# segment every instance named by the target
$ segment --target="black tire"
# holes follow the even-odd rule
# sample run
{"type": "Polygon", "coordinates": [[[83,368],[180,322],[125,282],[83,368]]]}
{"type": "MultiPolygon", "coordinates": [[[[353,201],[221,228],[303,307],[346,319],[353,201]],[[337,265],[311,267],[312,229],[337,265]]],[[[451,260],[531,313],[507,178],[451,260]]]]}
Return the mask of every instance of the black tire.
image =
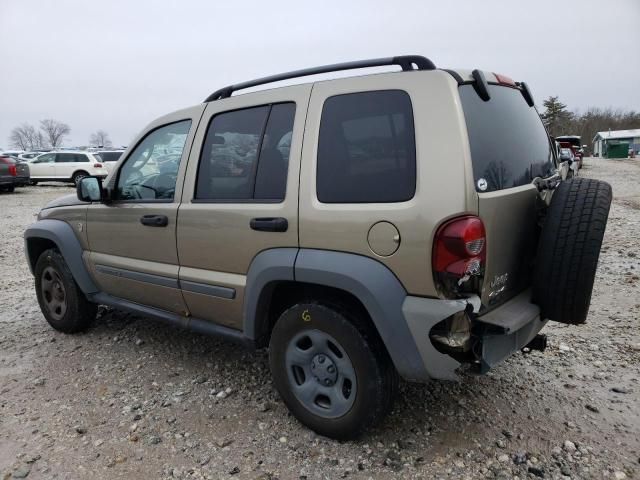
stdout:
{"type": "Polygon", "coordinates": [[[38,185],[38,181],[32,180],[30,181],[30,185],[34,186],[38,185]]]}
{"type": "Polygon", "coordinates": [[[554,193],[541,233],[534,273],[533,292],[533,299],[540,306],[543,317],[567,324],[581,324],[586,321],[590,303],[597,265],[612,198],[611,186],[607,183],[592,179],[577,177],[560,184],[554,193]]]}
{"type": "Polygon", "coordinates": [[[98,306],[88,301],[76,283],[64,259],[57,249],[48,249],[41,254],[37,261],[35,269],[35,285],[37,297],[41,310],[47,321],[54,329],[66,333],[74,333],[82,331],[88,328],[96,317],[98,306]]]}
{"type": "MultiPolygon", "coordinates": [[[[378,335],[361,318],[355,318],[348,312],[315,303],[296,304],[284,312],[277,321],[271,335],[269,359],[274,383],[281,397],[293,415],[303,424],[320,434],[335,439],[350,439],[358,437],[368,428],[379,422],[391,410],[398,384],[398,375],[378,335]],[[288,349],[294,348],[292,342],[310,332],[319,332],[337,343],[317,354],[314,359],[323,353],[335,360],[344,360],[331,355],[337,349],[346,354],[346,360],[351,364],[355,378],[354,385],[349,382],[347,392],[354,394],[346,411],[338,416],[318,413],[323,390],[313,396],[312,404],[301,401],[294,389],[299,389],[310,382],[319,389],[329,389],[316,377],[309,376],[296,385],[296,374],[292,370],[299,367],[288,365],[288,349]]],[[[344,395],[345,385],[341,372],[336,372],[335,390],[344,395]]],[[[309,373],[315,367],[309,366],[309,373]]],[[[338,370],[341,364],[336,362],[338,370]]]]}
{"type": "Polygon", "coordinates": [[[7,192],[11,193],[15,191],[15,187],[13,186],[5,186],[7,187],[2,187],[2,190],[7,192]]]}
{"type": "Polygon", "coordinates": [[[79,172],[75,172],[72,177],[72,180],[75,186],[77,186],[81,179],[90,175],[87,172],[83,171],[77,171],[79,172]]]}

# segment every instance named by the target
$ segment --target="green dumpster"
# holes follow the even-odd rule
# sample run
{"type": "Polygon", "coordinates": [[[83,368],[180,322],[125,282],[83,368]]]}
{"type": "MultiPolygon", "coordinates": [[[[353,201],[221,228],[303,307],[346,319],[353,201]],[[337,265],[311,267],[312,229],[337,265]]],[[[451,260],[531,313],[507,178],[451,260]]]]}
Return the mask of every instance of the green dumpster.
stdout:
{"type": "Polygon", "coordinates": [[[618,144],[607,144],[607,158],[628,158],[629,143],[620,143],[618,144]]]}

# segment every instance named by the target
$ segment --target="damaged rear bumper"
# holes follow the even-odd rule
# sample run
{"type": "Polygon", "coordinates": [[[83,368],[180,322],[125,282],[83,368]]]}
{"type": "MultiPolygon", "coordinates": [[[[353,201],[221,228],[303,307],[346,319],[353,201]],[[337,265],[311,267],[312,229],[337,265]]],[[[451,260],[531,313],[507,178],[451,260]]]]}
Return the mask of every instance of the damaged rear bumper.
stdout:
{"type": "Polygon", "coordinates": [[[504,360],[530,343],[547,322],[541,320],[539,307],[531,302],[531,291],[527,290],[518,295],[500,307],[477,318],[476,322],[481,328],[480,344],[481,348],[480,359],[480,373],[485,373],[491,368],[504,360]]]}
{"type": "Polygon", "coordinates": [[[412,380],[425,381],[429,379],[455,380],[459,378],[456,371],[462,364],[451,356],[436,349],[431,339],[431,331],[434,326],[458,312],[468,312],[472,323],[472,345],[470,354],[473,355],[472,364],[478,373],[484,373],[527,345],[545,325],[546,321],[541,320],[539,307],[530,302],[531,295],[529,289],[486,314],[478,316],[479,302],[477,297],[467,299],[447,300],[406,296],[402,309],[404,317],[414,338],[429,378],[412,380]]]}

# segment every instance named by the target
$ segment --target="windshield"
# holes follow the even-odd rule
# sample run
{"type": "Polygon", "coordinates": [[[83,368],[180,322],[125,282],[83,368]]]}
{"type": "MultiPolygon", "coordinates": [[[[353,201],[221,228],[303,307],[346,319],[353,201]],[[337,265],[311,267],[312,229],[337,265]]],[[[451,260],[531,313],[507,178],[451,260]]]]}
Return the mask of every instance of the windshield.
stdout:
{"type": "Polygon", "coordinates": [[[490,100],[485,102],[478,95],[472,85],[462,85],[459,90],[468,132],[474,176],[477,192],[494,191],[529,184],[536,177],[546,177],[552,174],[555,169],[553,153],[547,133],[537,112],[534,107],[529,107],[521,93],[518,89],[503,86],[489,85],[490,100]]]}

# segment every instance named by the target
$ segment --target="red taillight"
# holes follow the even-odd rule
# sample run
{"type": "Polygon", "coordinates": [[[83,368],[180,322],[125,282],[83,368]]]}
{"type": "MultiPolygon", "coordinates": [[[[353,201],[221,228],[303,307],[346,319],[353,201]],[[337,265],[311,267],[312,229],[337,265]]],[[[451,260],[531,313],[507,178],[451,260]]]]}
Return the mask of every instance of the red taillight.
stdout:
{"type": "Polygon", "coordinates": [[[100,163],[94,163],[94,168],[101,168],[104,166],[100,163]]]}
{"type": "Polygon", "coordinates": [[[505,75],[494,73],[495,76],[498,82],[498,83],[515,87],[516,85],[515,81],[509,77],[505,75]]]}
{"type": "Polygon", "coordinates": [[[466,216],[451,220],[442,225],[436,233],[433,251],[432,265],[435,273],[448,273],[460,278],[466,275],[477,273],[481,271],[485,260],[486,244],[485,228],[480,218],[473,216],[466,216]]]}
{"type": "Polygon", "coordinates": [[[17,169],[15,164],[11,164],[13,165],[9,165],[8,169],[9,173],[9,175],[13,176],[17,176],[17,169]]]}

